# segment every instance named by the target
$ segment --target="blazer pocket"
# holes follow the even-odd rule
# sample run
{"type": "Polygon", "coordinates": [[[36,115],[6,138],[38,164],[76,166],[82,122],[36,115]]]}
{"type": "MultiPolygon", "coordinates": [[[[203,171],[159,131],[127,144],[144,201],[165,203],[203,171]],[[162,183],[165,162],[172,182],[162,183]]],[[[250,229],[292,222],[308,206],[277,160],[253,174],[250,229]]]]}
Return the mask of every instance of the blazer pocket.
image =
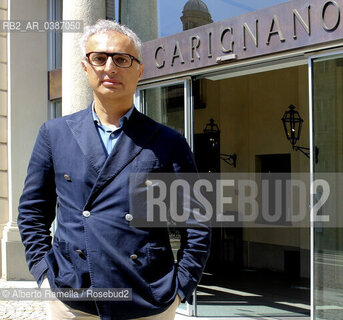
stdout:
{"type": "Polygon", "coordinates": [[[69,261],[71,262],[71,260],[69,248],[69,243],[64,241],[59,241],[61,240],[54,239],[53,243],[53,247],[54,245],[57,251],[58,250],[62,255],[64,257],[69,261]]]}
{"type": "Polygon", "coordinates": [[[135,184],[133,185],[147,187],[147,180],[152,179],[160,178],[158,174],[158,173],[162,173],[164,170],[160,163],[158,159],[145,160],[141,160],[137,159],[135,164],[134,167],[133,171],[130,176],[132,180],[130,181],[135,184]]]}
{"type": "Polygon", "coordinates": [[[168,247],[155,247],[151,246],[148,250],[148,258],[149,264],[148,264],[150,271],[150,282],[156,281],[160,279],[172,270],[174,266],[174,260],[172,252],[168,247]]]}
{"type": "Polygon", "coordinates": [[[150,172],[160,168],[160,164],[158,159],[145,160],[141,160],[137,159],[136,164],[137,172],[150,172]]]}
{"type": "Polygon", "coordinates": [[[58,267],[58,276],[62,276],[71,272],[74,272],[74,266],[70,253],[70,247],[68,242],[64,241],[54,240],[53,245],[53,250],[58,267]]]}
{"type": "Polygon", "coordinates": [[[151,179],[160,179],[158,174],[162,169],[159,161],[157,158],[142,160],[138,157],[133,164],[132,171],[130,174],[129,183],[129,199],[130,213],[135,217],[135,221],[131,224],[134,225],[138,222],[138,219],[143,219],[142,224],[146,220],[147,210],[147,188],[152,185],[151,179]]]}
{"type": "Polygon", "coordinates": [[[133,193],[145,191],[145,189],[147,186],[146,181],[149,180],[149,174],[158,171],[160,167],[157,159],[145,160],[139,160],[139,158],[138,157],[133,165],[133,169],[130,175],[130,180],[131,194],[133,193]]]}
{"type": "Polygon", "coordinates": [[[149,285],[153,295],[156,300],[161,303],[166,303],[172,299],[173,299],[176,288],[175,271],[175,267],[173,255],[171,249],[167,247],[155,247],[151,246],[148,251],[149,259],[149,266],[151,278],[149,280],[149,285]]]}
{"type": "Polygon", "coordinates": [[[49,269],[47,274],[51,288],[60,287],[60,288],[64,287],[73,286],[74,282],[71,280],[75,277],[75,272],[73,264],[71,260],[69,248],[69,243],[64,241],[60,241],[55,237],[52,246],[52,250],[48,252],[45,259],[46,259],[49,269]]]}
{"type": "Polygon", "coordinates": [[[133,260],[132,261],[135,266],[144,279],[149,284],[156,281],[160,279],[173,268],[174,264],[174,260],[170,258],[167,247],[147,247],[137,251],[137,259],[133,260]]]}

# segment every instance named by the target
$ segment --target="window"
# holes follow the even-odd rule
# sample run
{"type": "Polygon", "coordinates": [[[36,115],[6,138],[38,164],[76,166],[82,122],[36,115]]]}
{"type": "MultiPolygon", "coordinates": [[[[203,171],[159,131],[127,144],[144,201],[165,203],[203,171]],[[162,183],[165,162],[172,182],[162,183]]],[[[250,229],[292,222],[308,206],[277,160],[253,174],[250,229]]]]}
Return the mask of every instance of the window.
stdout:
{"type": "MultiPolygon", "coordinates": [[[[48,57],[49,57],[48,64],[48,70],[52,71],[49,75],[49,84],[50,92],[52,87],[56,88],[57,83],[57,87],[61,88],[61,84],[56,82],[61,82],[61,71],[62,63],[62,32],[52,31],[48,33],[49,40],[48,57]],[[52,86],[52,80],[54,83],[52,86]]],[[[49,97],[48,108],[48,118],[51,119],[59,117],[62,115],[62,105],[61,94],[54,94],[53,98],[49,97]]],[[[48,7],[48,17],[50,21],[61,21],[63,18],[62,12],[63,10],[62,0],[50,0],[48,7]]],[[[57,89],[54,93],[58,92],[57,89]]]]}
{"type": "Polygon", "coordinates": [[[119,18],[120,22],[126,25],[136,32],[143,41],[148,41],[156,38],[163,37],[196,27],[258,10],[264,8],[290,1],[288,0],[210,0],[176,0],[172,1],[158,0],[141,0],[139,1],[120,1],[119,8],[120,13],[119,18]]]}

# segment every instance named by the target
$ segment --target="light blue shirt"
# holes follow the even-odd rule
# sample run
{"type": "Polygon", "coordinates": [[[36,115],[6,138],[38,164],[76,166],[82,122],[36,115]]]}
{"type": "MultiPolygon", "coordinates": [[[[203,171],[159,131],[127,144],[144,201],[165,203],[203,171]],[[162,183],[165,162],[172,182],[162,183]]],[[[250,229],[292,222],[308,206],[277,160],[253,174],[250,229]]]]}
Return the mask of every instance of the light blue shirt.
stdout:
{"type": "Polygon", "coordinates": [[[93,118],[99,134],[100,136],[108,156],[112,151],[120,136],[125,121],[129,119],[132,113],[134,106],[132,106],[126,114],[121,117],[119,121],[120,125],[121,126],[117,127],[114,125],[110,127],[103,124],[102,124],[97,115],[94,108],[94,102],[93,100],[92,107],[92,112],[93,118]]]}

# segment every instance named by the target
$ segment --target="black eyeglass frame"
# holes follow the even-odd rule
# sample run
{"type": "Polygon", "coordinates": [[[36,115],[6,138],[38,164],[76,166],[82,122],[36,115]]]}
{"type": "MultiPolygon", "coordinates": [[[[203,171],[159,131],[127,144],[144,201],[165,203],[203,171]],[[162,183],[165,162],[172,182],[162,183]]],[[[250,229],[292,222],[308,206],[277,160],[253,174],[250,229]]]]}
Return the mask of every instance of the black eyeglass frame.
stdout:
{"type": "Polygon", "coordinates": [[[139,64],[141,64],[141,61],[135,57],[130,54],[126,53],[115,52],[111,53],[106,52],[102,52],[92,51],[94,52],[90,52],[86,53],[86,55],[88,62],[92,65],[96,67],[99,66],[103,66],[107,63],[108,59],[108,57],[111,57],[114,64],[119,67],[122,68],[130,68],[132,65],[134,60],[139,64]],[[106,61],[102,64],[94,64],[90,61],[89,57],[92,53],[103,54],[105,54],[107,57],[106,61]],[[118,65],[113,58],[116,55],[123,56],[127,56],[130,58],[131,62],[131,63],[129,66],[125,67],[118,65]]]}

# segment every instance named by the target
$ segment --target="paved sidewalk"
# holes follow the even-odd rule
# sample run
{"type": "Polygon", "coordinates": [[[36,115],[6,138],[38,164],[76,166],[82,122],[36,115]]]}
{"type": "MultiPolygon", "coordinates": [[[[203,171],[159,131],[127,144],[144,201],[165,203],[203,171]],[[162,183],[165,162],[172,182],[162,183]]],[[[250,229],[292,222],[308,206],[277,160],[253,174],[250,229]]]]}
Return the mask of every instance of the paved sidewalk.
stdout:
{"type": "MultiPolygon", "coordinates": [[[[14,300],[6,301],[1,296],[0,301],[0,319],[21,320],[46,320],[46,312],[45,305],[44,301],[26,301],[14,300]]],[[[5,281],[0,278],[0,288],[33,288],[37,287],[36,282],[32,281],[5,281]]]]}
{"type": "MultiPolygon", "coordinates": [[[[9,300],[11,301],[6,300],[2,297],[0,297],[0,319],[13,320],[46,320],[46,311],[45,302],[39,300],[31,301],[9,300]]],[[[227,318],[223,317],[216,318],[218,317],[203,317],[197,318],[189,317],[177,314],[174,320],[190,320],[194,319],[205,320],[227,320],[225,319],[234,320],[308,320],[308,317],[272,317],[255,318],[238,317],[240,318],[232,317],[227,318]]],[[[9,288],[37,288],[36,282],[32,281],[7,281],[0,279],[0,289],[9,288]]]]}

